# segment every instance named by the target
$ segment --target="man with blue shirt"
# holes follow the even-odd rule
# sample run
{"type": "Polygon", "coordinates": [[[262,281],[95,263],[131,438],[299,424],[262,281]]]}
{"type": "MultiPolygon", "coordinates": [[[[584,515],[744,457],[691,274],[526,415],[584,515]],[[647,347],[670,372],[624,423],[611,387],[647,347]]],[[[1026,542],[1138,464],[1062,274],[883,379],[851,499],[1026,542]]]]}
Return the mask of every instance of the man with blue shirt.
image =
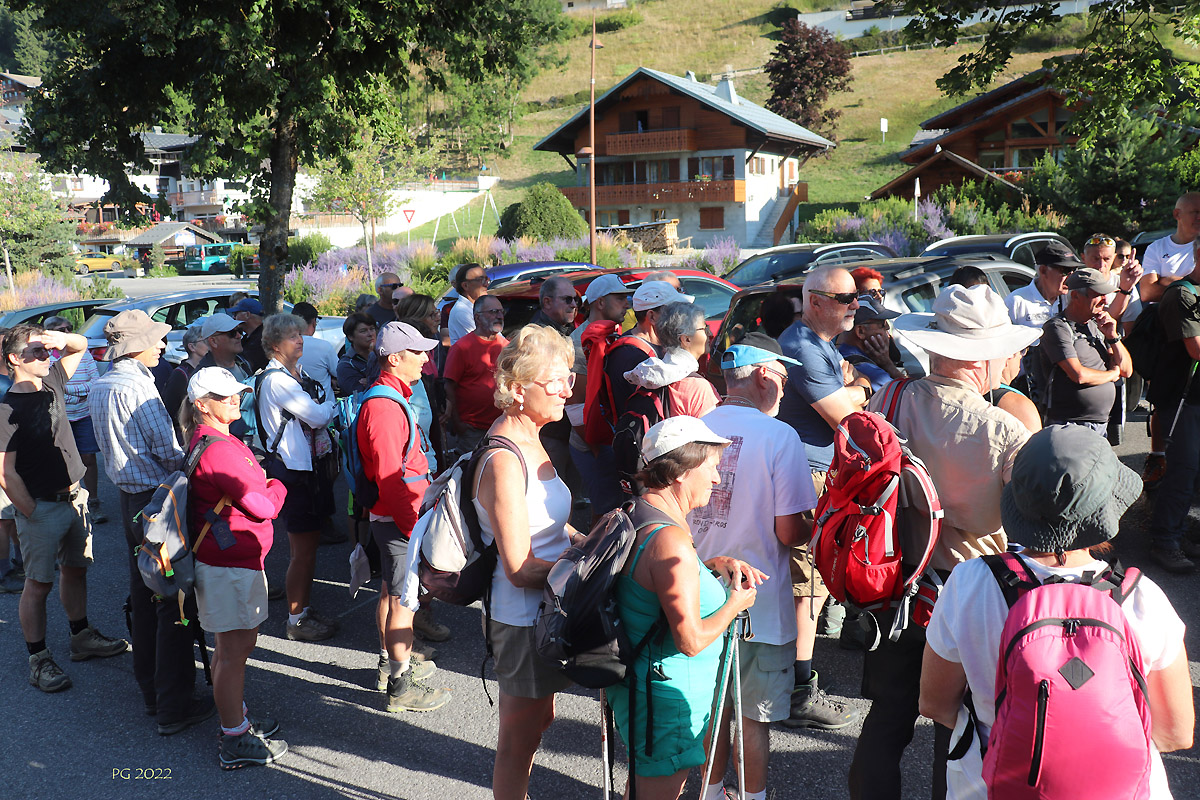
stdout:
{"type": "Polygon", "coordinates": [[[882,304],[868,295],[861,295],[858,299],[859,307],[855,313],[854,326],[839,338],[838,349],[844,359],[856,369],[858,373],[868,379],[873,391],[878,391],[892,380],[907,377],[906,371],[892,361],[890,349],[891,339],[889,320],[901,316],[900,312],[885,309],[882,304]]]}
{"type": "MultiPolygon", "coordinates": [[[[834,339],[853,328],[859,304],[855,281],[848,271],[839,267],[828,267],[814,272],[806,278],[803,289],[802,316],[780,335],[779,343],[784,355],[800,362],[804,366],[790,366],[778,417],[795,429],[804,444],[817,496],[823,493],[826,475],[832,459],[834,431],[844,417],[863,408],[873,391],[867,378],[855,375],[834,344],[834,339]]],[[[796,688],[801,690],[809,678],[817,624],[816,613],[825,602],[828,593],[804,546],[793,549],[791,574],[798,629],[796,666],[796,688]]],[[[804,703],[794,701],[789,726],[807,726],[804,703]]],[[[802,700],[804,694],[798,693],[793,699],[802,700]]]]}

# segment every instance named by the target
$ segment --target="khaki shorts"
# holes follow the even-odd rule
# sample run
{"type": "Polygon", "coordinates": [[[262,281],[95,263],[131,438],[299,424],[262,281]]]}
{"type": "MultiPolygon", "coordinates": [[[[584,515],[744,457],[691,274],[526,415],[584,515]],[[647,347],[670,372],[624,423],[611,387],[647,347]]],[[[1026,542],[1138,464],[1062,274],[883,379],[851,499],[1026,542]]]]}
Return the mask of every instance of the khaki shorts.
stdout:
{"type": "MultiPolygon", "coordinates": [[[[789,561],[790,575],[793,588],[793,597],[799,597],[812,595],[820,597],[829,594],[816,567],[808,562],[808,545],[800,545],[792,548],[789,561]]],[[[818,498],[824,493],[826,472],[822,471],[811,471],[815,493],[818,498]]]]}
{"type": "Polygon", "coordinates": [[[195,560],[196,596],[201,627],[207,632],[218,633],[239,630],[253,630],[266,621],[268,614],[267,581],[263,571],[245,568],[212,566],[195,560]]]}
{"type": "Polygon", "coordinates": [[[555,667],[537,654],[534,640],[535,626],[513,626],[493,620],[490,625],[495,670],[501,691],[511,696],[534,699],[546,697],[572,687],[573,683],[555,667]]]}
{"type": "Polygon", "coordinates": [[[783,644],[771,644],[752,641],[739,642],[742,708],[743,718],[765,723],[778,722],[788,718],[790,711],[790,697],[794,682],[793,664],[796,656],[796,640],[783,644]]]}
{"type": "Polygon", "coordinates": [[[37,582],[50,584],[54,582],[55,564],[68,567],[87,568],[92,562],[92,538],[87,519],[88,492],[80,487],[74,500],[70,502],[37,501],[32,517],[27,517],[18,510],[15,514],[17,534],[27,577],[37,582]]]}

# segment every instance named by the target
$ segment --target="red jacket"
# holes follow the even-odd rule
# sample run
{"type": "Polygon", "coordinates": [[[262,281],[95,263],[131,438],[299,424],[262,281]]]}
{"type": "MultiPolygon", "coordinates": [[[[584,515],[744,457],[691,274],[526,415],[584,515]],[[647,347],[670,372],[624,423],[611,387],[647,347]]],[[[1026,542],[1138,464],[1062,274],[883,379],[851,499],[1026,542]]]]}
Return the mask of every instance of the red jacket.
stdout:
{"type": "Polygon", "coordinates": [[[194,447],[202,436],[207,435],[217,438],[204,452],[189,482],[189,511],[192,529],[198,535],[204,524],[204,515],[217,506],[222,496],[229,495],[232,501],[219,515],[228,522],[237,542],[225,551],[220,550],[210,530],[198,548],[196,558],[207,565],[262,570],[265,557],[273,542],[273,522],[282,508],[287,490],[280,481],[267,479],[250,449],[234,437],[225,435],[206,425],[198,425],[188,448],[194,447]]]}
{"type": "MultiPolygon", "coordinates": [[[[409,422],[404,410],[391,399],[375,398],[363,403],[358,413],[357,438],[364,474],[379,487],[379,500],[371,510],[373,515],[391,518],[407,538],[418,519],[418,511],[428,483],[429,464],[420,445],[420,431],[406,467],[404,461],[409,438],[409,422]]],[[[376,383],[386,385],[400,392],[406,399],[411,397],[412,389],[393,375],[383,371],[376,383]]]]}

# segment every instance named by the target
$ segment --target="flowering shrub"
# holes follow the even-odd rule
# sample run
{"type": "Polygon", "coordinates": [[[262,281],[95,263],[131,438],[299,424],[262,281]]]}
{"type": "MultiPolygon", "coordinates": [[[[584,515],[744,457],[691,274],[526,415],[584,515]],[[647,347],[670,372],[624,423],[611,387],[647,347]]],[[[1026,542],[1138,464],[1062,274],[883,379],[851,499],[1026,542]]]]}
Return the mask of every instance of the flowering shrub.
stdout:
{"type": "Polygon", "coordinates": [[[336,264],[316,265],[310,264],[289,270],[284,281],[284,299],[292,303],[307,301],[316,307],[320,314],[334,316],[345,316],[353,311],[355,301],[359,294],[366,293],[374,294],[374,287],[364,268],[336,264]]]}
{"type": "Polygon", "coordinates": [[[678,266],[684,268],[703,270],[719,275],[726,273],[740,262],[740,252],[736,242],[732,237],[726,237],[716,240],[705,248],[702,252],[688,256],[678,266]]]}
{"type": "Polygon", "coordinates": [[[0,292],[0,311],[5,312],[46,304],[91,298],[122,298],[122,293],[114,288],[109,280],[94,275],[87,283],[73,276],[40,271],[15,272],[13,279],[14,286],[0,292]]]}

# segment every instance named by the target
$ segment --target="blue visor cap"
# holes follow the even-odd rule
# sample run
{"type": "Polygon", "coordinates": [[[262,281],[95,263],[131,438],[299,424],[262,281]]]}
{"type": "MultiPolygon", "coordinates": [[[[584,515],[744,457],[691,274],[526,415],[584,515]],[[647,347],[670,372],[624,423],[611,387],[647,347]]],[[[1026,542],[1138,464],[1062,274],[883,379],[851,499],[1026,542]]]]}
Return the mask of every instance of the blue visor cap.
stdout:
{"type": "Polygon", "coordinates": [[[722,353],[721,364],[721,369],[730,369],[744,366],[748,366],[775,361],[779,361],[788,365],[802,366],[801,362],[792,358],[760,348],[749,345],[739,344],[730,347],[722,353]]]}

